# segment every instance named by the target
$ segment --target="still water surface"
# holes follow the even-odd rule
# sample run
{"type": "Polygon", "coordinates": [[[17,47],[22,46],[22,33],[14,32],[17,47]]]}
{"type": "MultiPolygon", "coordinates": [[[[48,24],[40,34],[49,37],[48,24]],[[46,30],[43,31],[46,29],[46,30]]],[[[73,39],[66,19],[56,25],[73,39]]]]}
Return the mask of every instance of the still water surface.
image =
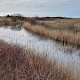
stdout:
{"type": "Polygon", "coordinates": [[[11,29],[10,27],[4,28],[6,27],[1,27],[0,30],[0,39],[5,40],[6,42],[14,44],[18,44],[25,47],[29,47],[28,48],[33,50],[33,49],[40,53],[44,53],[48,52],[47,53],[51,59],[55,58],[56,59],[60,62],[65,66],[66,66],[70,65],[74,67],[75,71],[77,68],[79,71],[80,67],[80,50],[78,50],[75,48],[70,48],[69,46],[63,45],[48,38],[42,37],[38,35],[38,36],[28,31],[23,28],[21,30],[11,29]]]}

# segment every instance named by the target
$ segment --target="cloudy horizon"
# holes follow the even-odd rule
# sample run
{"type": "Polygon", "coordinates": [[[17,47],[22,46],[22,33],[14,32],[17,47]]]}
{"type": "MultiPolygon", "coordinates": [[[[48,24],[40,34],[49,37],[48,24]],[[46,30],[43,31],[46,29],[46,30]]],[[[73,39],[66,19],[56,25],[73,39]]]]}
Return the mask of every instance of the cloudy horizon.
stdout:
{"type": "Polygon", "coordinates": [[[80,17],[80,0],[74,0],[76,1],[70,0],[55,0],[57,1],[53,0],[13,0],[15,1],[9,0],[0,0],[0,15],[3,15],[1,16],[9,14],[15,14],[13,13],[17,14],[21,14],[25,16],[56,16],[71,17],[80,17]]]}

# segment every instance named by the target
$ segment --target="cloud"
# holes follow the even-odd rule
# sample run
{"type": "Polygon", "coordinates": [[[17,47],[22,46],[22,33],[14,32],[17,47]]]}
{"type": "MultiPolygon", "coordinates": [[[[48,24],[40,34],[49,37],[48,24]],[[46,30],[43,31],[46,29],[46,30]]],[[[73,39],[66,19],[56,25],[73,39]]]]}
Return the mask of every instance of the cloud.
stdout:
{"type": "Polygon", "coordinates": [[[80,15],[76,13],[80,11],[80,7],[79,9],[80,5],[80,0],[73,0],[75,1],[71,0],[13,0],[15,1],[9,0],[0,0],[0,13],[1,12],[0,14],[4,13],[2,14],[9,13],[21,13],[27,15],[31,14],[29,15],[36,15],[34,14],[41,15],[50,15],[48,16],[53,15],[53,16],[56,15],[65,15],[70,14],[70,17],[73,11],[75,14],[74,17],[76,15],[80,15]],[[75,10],[76,12],[74,12],[75,10]]]}
{"type": "Polygon", "coordinates": [[[70,1],[68,0],[55,0],[57,1],[53,0],[13,0],[15,1],[9,0],[0,0],[0,4],[4,5],[4,4],[8,5],[9,4],[24,4],[24,3],[28,5],[36,4],[34,5],[43,4],[49,3],[58,4],[66,1],[70,1]]]}

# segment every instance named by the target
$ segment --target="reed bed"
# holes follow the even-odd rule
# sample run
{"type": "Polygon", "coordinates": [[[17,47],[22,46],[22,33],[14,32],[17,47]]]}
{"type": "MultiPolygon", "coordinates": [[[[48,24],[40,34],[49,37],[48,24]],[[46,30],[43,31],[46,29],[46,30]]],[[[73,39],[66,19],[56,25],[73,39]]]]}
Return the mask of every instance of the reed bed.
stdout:
{"type": "Polygon", "coordinates": [[[32,31],[36,33],[44,35],[49,37],[55,40],[60,41],[67,44],[68,43],[75,45],[78,47],[80,47],[80,35],[79,31],[78,33],[74,33],[69,31],[65,31],[61,30],[63,31],[57,30],[51,29],[53,30],[49,29],[48,29],[42,26],[38,25],[32,26],[34,25],[32,25],[28,22],[27,22],[23,24],[23,27],[32,31]]]}
{"type": "Polygon", "coordinates": [[[79,73],[77,74],[74,73],[73,70],[70,69],[70,67],[68,68],[67,69],[62,67],[63,66],[59,64],[55,58],[54,61],[49,60],[48,57],[49,56],[44,55],[40,55],[34,51],[26,50],[22,48],[21,47],[16,45],[12,45],[0,40],[0,80],[80,80],[79,73]]]}
{"type": "Polygon", "coordinates": [[[71,30],[71,31],[76,29],[79,28],[80,30],[80,19],[75,19],[77,18],[73,19],[62,19],[48,20],[47,21],[45,20],[43,21],[39,20],[36,22],[41,23],[44,25],[42,26],[47,26],[48,24],[48,27],[52,27],[54,29],[55,28],[59,29],[57,28],[61,29],[61,27],[64,31],[64,29],[67,30],[71,30]]]}

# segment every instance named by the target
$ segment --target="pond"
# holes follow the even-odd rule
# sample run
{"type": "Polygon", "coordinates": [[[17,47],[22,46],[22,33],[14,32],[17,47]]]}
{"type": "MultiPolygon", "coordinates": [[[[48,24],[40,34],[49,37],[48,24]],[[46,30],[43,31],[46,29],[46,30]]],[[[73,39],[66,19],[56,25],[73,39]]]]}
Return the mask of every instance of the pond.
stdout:
{"type": "Polygon", "coordinates": [[[55,41],[45,37],[41,37],[41,34],[40,36],[28,31],[29,30],[25,30],[24,28],[19,29],[21,30],[11,29],[11,26],[7,26],[9,27],[4,28],[6,27],[1,27],[0,30],[0,39],[4,40],[9,43],[16,44],[23,46],[30,49],[35,50],[40,53],[45,53],[46,55],[46,52],[51,59],[55,58],[56,59],[64,65],[65,67],[70,65],[70,66],[74,67],[75,70],[79,70],[80,68],[80,50],[75,49],[77,48],[72,48],[66,45],[63,45],[55,41]]]}

